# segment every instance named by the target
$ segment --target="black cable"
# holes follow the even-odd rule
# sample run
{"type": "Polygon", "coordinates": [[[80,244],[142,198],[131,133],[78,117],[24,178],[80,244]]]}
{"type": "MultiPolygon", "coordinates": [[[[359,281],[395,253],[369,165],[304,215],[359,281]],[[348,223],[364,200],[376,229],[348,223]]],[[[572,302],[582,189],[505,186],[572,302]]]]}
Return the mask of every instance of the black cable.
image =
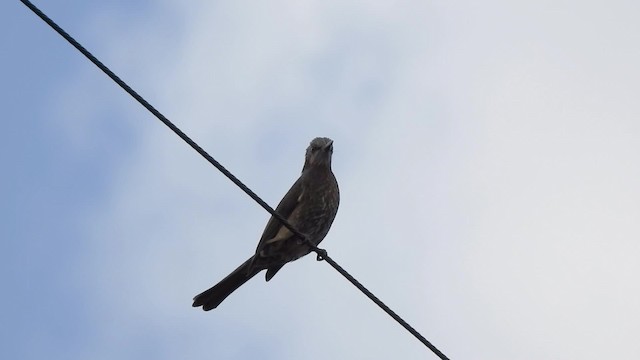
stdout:
{"type": "Polygon", "coordinates": [[[307,237],[296,229],[256,194],[190,138],[121,79],[52,20],[28,0],[19,0],[24,4],[58,33],[122,88],[168,127],[202,156],[248,195],[268,212],[277,219],[294,234],[308,243],[317,256],[318,261],[325,260],[335,269],[382,309],[432,351],[442,360],[448,360],[448,358],[417,331],[380,300],[331,258],[327,254],[326,250],[318,248],[309,241],[307,237]]]}
{"type": "Polygon", "coordinates": [[[441,360],[448,360],[449,358],[438,349],[421,334],[416,330],[372,293],[331,258],[326,254],[326,250],[315,248],[314,251],[318,254],[317,259],[318,261],[325,260],[335,269],[355,286],[370,299],[395,320],[421,342],[437,355],[441,360]]]}
{"type": "Polygon", "coordinates": [[[266,210],[280,221],[290,230],[296,235],[305,238],[305,236],[292,227],[283,217],[278,214],[267,204],[223,166],[183,132],[135,91],[85,48],[28,0],[19,0],[29,8],[72,45],[129,94],[168,127],[229,179],[239,187],[266,210]]]}

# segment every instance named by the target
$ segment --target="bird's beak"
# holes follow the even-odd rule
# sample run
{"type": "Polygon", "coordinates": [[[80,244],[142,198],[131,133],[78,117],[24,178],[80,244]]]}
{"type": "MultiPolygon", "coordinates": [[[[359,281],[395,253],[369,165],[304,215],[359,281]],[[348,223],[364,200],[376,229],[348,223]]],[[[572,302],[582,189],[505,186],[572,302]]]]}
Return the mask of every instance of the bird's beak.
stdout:
{"type": "Polygon", "coordinates": [[[333,141],[334,140],[330,140],[324,147],[324,149],[325,151],[331,149],[332,149],[333,141]]]}

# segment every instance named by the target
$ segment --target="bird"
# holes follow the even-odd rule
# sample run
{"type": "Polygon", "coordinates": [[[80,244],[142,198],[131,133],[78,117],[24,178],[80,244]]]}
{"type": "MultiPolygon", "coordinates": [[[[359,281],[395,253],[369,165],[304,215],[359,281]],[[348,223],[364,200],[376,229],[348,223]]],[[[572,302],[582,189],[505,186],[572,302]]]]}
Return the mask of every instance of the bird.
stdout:
{"type": "MultiPolygon", "coordinates": [[[[340,199],[338,183],[331,169],[331,164],[333,149],[333,140],[325,137],[317,137],[312,140],[306,150],[304,164],[301,174],[274,210],[285,219],[312,244],[316,246],[325,238],[337,214],[340,199]]],[[[254,254],[221,281],[193,298],[193,307],[201,307],[205,312],[216,308],[232,293],[262,270],[266,270],[265,279],[269,281],[286,264],[310,253],[312,249],[308,243],[293,233],[276,218],[272,216],[267,223],[254,254]]]]}

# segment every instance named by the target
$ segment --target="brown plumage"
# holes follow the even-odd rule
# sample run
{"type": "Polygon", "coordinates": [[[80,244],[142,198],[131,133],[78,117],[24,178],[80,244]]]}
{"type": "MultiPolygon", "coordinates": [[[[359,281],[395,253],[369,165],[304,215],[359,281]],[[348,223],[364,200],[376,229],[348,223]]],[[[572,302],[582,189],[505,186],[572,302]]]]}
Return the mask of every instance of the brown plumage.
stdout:
{"type": "MultiPolygon", "coordinates": [[[[327,234],[336,215],[339,204],[339,191],[337,182],[331,170],[331,160],[333,149],[333,140],[326,138],[314,138],[306,150],[305,161],[301,175],[277,206],[276,211],[315,245],[319,244],[327,234]]],[[[206,311],[216,308],[224,299],[259,272],[266,269],[266,281],[270,280],[287,262],[293,261],[309,253],[311,249],[272,216],[265,228],[254,255],[213,287],[194,297],[193,307],[201,307],[206,311]]]]}

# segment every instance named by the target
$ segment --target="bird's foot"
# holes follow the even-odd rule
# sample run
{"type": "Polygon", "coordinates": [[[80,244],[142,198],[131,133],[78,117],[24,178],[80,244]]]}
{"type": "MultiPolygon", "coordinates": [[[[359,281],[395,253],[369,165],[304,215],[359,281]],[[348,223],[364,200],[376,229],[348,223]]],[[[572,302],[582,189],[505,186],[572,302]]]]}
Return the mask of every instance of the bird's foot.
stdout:
{"type": "Polygon", "coordinates": [[[315,250],[317,255],[316,260],[319,261],[323,261],[327,255],[327,251],[324,249],[320,249],[318,248],[315,250]]]}

